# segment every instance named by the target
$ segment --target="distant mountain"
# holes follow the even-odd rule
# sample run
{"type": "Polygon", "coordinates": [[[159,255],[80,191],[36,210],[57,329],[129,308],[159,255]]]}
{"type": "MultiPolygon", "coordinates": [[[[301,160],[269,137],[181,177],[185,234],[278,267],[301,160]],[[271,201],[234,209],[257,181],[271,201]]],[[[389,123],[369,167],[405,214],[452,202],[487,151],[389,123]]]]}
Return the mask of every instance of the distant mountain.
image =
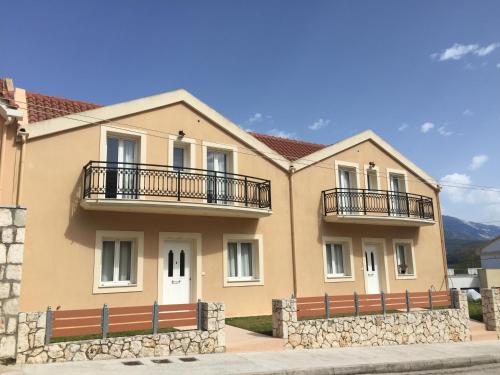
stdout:
{"type": "Polygon", "coordinates": [[[449,266],[458,269],[465,269],[469,267],[480,267],[480,260],[479,251],[490,240],[500,235],[500,226],[490,225],[462,220],[458,218],[449,216],[443,215],[443,223],[444,227],[447,256],[449,266]]]}
{"type": "Polygon", "coordinates": [[[445,236],[446,239],[473,240],[483,241],[492,239],[500,235],[500,226],[483,224],[469,221],[465,221],[455,217],[443,215],[443,221],[445,236]]]}

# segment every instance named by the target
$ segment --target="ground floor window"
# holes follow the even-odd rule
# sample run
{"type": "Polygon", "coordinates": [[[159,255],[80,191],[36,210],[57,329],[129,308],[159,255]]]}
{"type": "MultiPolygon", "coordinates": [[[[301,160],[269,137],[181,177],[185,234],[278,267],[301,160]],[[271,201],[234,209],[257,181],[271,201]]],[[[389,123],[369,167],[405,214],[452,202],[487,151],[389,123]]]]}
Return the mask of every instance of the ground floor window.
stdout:
{"type": "Polygon", "coordinates": [[[248,283],[263,282],[262,236],[258,235],[232,235],[228,234],[224,235],[225,279],[225,285],[228,286],[234,283],[248,283]]]}
{"type": "Polygon", "coordinates": [[[336,237],[326,237],[323,239],[324,263],[325,277],[328,281],[334,279],[339,279],[344,280],[353,278],[352,259],[352,242],[350,238],[336,237]]]}
{"type": "Polygon", "coordinates": [[[416,274],[414,258],[413,243],[411,240],[394,240],[395,263],[396,267],[396,273],[397,277],[403,278],[408,277],[415,277],[416,274]]]}
{"type": "Polygon", "coordinates": [[[133,291],[142,290],[142,279],[143,249],[144,237],[143,232],[117,231],[97,231],[96,238],[96,242],[94,272],[94,293],[105,293],[125,291],[133,291]]]}

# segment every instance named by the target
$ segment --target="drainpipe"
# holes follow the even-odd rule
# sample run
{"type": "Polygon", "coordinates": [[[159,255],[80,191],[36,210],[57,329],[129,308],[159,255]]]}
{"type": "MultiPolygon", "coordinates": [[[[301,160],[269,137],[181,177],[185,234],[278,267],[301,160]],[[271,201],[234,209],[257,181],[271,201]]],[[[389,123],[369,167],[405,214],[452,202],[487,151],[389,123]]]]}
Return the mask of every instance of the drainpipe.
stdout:
{"type": "Polygon", "coordinates": [[[289,196],[290,218],[291,235],[292,259],[292,265],[293,287],[293,292],[294,296],[297,296],[297,279],[296,260],[295,237],[294,211],[293,188],[292,176],[295,172],[295,168],[290,165],[288,177],[289,181],[289,196]]]}
{"type": "Polygon", "coordinates": [[[21,206],[24,175],[24,162],[26,151],[26,142],[29,134],[24,128],[20,128],[18,132],[18,136],[20,137],[21,147],[19,167],[18,183],[17,192],[16,205],[21,206]]]}
{"type": "Polygon", "coordinates": [[[445,290],[448,290],[449,286],[448,273],[447,258],[445,241],[444,236],[444,230],[441,212],[441,207],[440,202],[439,193],[441,190],[441,186],[438,185],[438,191],[437,189],[436,199],[438,215],[440,229],[441,245],[442,249],[443,265],[445,274],[444,278],[445,286],[445,290]]]}
{"type": "Polygon", "coordinates": [[[3,181],[4,167],[5,159],[6,145],[7,127],[12,124],[15,120],[13,117],[9,117],[4,123],[2,127],[1,141],[0,150],[0,201],[2,200],[3,190],[3,181]]]}

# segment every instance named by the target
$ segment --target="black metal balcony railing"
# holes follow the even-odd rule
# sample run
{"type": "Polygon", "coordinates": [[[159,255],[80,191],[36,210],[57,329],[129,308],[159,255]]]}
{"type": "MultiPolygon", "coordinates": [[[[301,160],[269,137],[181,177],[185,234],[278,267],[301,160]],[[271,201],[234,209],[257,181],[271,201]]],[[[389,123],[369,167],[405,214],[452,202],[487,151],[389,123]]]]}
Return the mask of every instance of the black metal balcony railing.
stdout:
{"type": "Polygon", "coordinates": [[[433,202],[432,198],[408,193],[382,190],[352,189],[337,188],[333,189],[322,191],[324,210],[324,215],[331,213],[335,213],[339,215],[361,215],[384,216],[406,217],[430,220],[434,220],[433,202]]]}
{"type": "Polygon", "coordinates": [[[201,201],[205,203],[222,204],[240,204],[246,207],[271,209],[271,181],[243,175],[191,168],[179,168],[168,166],[150,164],[122,163],[95,161],[90,161],[83,169],[83,198],[136,199],[142,196],[147,197],[156,197],[173,198],[178,201],[201,201]]]}

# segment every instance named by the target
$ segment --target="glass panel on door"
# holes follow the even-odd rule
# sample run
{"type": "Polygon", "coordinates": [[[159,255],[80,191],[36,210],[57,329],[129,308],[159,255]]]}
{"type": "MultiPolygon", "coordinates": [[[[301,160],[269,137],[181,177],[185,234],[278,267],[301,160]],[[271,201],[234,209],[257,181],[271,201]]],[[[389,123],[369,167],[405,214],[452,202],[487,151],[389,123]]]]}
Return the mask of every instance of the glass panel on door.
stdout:
{"type": "Polygon", "coordinates": [[[207,193],[207,199],[208,203],[227,203],[228,186],[226,172],[227,174],[227,154],[220,151],[209,150],[207,153],[207,167],[208,171],[207,186],[208,184],[207,193]]]}
{"type": "Polygon", "coordinates": [[[391,191],[390,196],[390,203],[391,205],[390,210],[391,214],[398,216],[402,216],[407,214],[406,190],[404,175],[390,174],[390,187],[391,191]]]}
{"type": "Polygon", "coordinates": [[[107,154],[106,175],[105,198],[122,198],[131,199],[137,197],[137,166],[133,163],[136,163],[136,149],[137,142],[134,140],[111,137],[107,137],[107,154]]]}
{"type": "Polygon", "coordinates": [[[356,180],[355,171],[348,169],[339,169],[339,183],[340,189],[338,196],[338,206],[339,213],[344,214],[351,214],[355,212],[354,208],[356,201],[353,189],[357,188],[356,187],[356,180]]]}

